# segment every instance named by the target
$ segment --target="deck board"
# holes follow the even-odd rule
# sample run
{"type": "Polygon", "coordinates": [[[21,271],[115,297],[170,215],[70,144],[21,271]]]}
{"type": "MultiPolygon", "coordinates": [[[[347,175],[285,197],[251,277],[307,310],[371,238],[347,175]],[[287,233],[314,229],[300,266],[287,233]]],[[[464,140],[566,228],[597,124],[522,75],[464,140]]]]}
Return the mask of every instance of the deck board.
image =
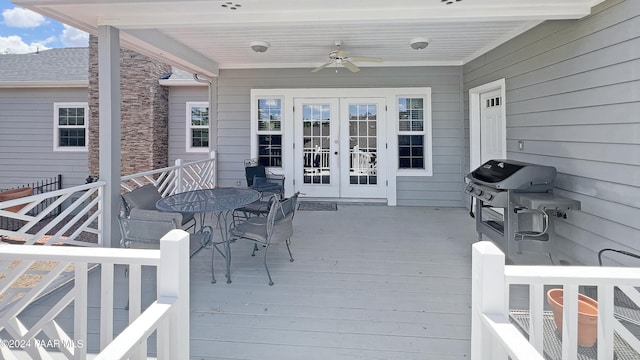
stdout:
{"type": "MultiPolygon", "coordinates": [[[[269,263],[275,286],[269,286],[262,262],[262,248],[256,257],[250,257],[251,243],[233,243],[232,284],[225,284],[223,259],[217,253],[215,265],[217,284],[211,284],[210,266],[211,248],[205,248],[191,259],[191,358],[212,360],[363,359],[461,359],[470,357],[471,291],[471,245],[476,238],[474,224],[466,209],[410,207],[391,207],[371,205],[340,205],[338,211],[298,211],[294,220],[293,262],[289,262],[286,248],[282,246],[269,249],[269,263]]],[[[97,337],[99,292],[90,288],[89,330],[92,339],[97,337]]],[[[43,299],[25,312],[25,318],[37,319],[55,299],[43,299]]],[[[126,318],[126,297],[117,296],[115,317],[118,329],[126,318]]],[[[65,311],[64,316],[71,323],[71,312],[65,311]]],[[[126,294],[126,289],[115,289],[118,294],[126,294]]],[[[124,287],[125,281],[119,278],[117,285],[124,287]]],[[[153,276],[146,274],[146,280],[153,283],[153,276]]],[[[146,296],[143,302],[147,304],[152,300],[146,296]]],[[[91,278],[98,279],[98,271],[91,278]]]]}
{"type": "MultiPolygon", "coordinates": [[[[337,212],[297,212],[294,222],[295,232],[292,247],[295,262],[289,263],[285,247],[275,247],[269,251],[269,262],[275,286],[268,286],[261,255],[250,257],[251,244],[233,244],[232,283],[210,284],[210,249],[205,249],[192,260],[191,357],[201,359],[459,359],[469,357],[471,287],[470,270],[471,244],[475,238],[474,224],[464,209],[449,209],[340,205],[337,212]]],[[[216,273],[220,281],[224,273],[222,257],[216,257],[216,273]]]]}

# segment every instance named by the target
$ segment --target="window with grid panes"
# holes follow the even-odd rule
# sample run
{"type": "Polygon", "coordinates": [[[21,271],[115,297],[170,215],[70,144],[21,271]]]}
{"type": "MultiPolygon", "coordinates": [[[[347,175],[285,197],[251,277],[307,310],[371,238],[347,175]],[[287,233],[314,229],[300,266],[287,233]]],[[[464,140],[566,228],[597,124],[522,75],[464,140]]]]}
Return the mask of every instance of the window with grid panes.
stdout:
{"type": "Polygon", "coordinates": [[[278,98],[257,98],[257,133],[258,161],[260,165],[271,167],[282,167],[282,99],[278,98]]]}
{"type": "Polygon", "coordinates": [[[54,103],[54,151],[86,151],[88,147],[88,107],[87,103],[54,103]]]}
{"type": "Polygon", "coordinates": [[[186,143],[188,152],[207,152],[209,149],[209,108],[207,102],[187,102],[187,129],[186,133],[187,135],[186,143]]]}
{"type": "Polygon", "coordinates": [[[398,163],[400,169],[425,169],[425,102],[423,97],[400,97],[398,100],[398,163]]]}

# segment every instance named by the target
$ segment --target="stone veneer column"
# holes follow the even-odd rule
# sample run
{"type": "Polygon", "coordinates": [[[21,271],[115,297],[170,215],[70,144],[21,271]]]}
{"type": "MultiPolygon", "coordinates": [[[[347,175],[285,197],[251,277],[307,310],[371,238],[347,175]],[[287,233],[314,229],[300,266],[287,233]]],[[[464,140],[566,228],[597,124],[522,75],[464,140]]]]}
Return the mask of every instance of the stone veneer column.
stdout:
{"type": "MultiPolygon", "coordinates": [[[[126,175],[168,166],[168,89],[158,84],[160,77],[171,70],[170,66],[127,49],[121,49],[120,53],[121,61],[121,67],[122,159],[121,174],[126,175]]],[[[89,174],[94,177],[98,175],[99,146],[98,75],[98,40],[96,36],[91,36],[89,43],[89,159],[89,174]]]]}

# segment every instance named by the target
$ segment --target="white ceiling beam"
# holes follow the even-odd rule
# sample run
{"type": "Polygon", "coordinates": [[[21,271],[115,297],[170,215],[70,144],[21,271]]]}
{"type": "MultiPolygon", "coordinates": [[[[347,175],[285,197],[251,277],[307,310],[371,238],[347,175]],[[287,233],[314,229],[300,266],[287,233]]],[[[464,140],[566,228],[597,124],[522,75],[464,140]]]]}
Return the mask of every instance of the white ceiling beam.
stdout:
{"type": "Polygon", "coordinates": [[[333,23],[341,23],[348,21],[353,23],[370,22],[413,21],[441,22],[470,21],[536,21],[560,19],[578,19],[590,14],[590,7],[585,5],[568,5],[540,5],[493,7],[486,6],[482,7],[453,9],[414,8],[404,9],[391,8],[387,9],[354,9],[309,11],[245,13],[238,12],[231,16],[227,14],[194,12],[162,13],[153,11],[142,14],[135,14],[112,17],[98,17],[98,25],[109,25],[124,29],[203,27],[227,24],[273,24],[279,26],[288,23],[307,23],[312,22],[333,23]]]}
{"type": "Polygon", "coordinates": [[[218,76],[219,70],[219,65],[215,62],[198,52],[183,44],[176,41],[157,30],[137,30],[132,29],[121,32],[121,39],[130,47],[143,54],[160,60],[182,68],[191,72],[199,74],[210,78],[218,76]]]}

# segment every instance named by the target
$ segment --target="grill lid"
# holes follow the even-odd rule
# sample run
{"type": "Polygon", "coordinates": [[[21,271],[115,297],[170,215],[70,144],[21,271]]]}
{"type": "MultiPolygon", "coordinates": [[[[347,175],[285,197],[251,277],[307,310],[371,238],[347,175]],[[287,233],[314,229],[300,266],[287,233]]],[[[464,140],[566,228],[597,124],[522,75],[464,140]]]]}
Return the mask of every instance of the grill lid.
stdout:
{"type": "Polygon", "coordinates": [[[472,175],[474,179],[487,183],[497,183],[506,179],[525,166],[524,164],[511,163],[501,160],[490,160],[472,172],[472,175]]]}
{"type": "Polygon", "coordinates": [[[502,159],[496,159],[488,161],[475,170],[468,174],[467,178],[473,182],[497,189],[506,190],[514,190],[522,192],[546,192],[553,189],[556,173],[556,169],[553,167],[502,159]]]}

